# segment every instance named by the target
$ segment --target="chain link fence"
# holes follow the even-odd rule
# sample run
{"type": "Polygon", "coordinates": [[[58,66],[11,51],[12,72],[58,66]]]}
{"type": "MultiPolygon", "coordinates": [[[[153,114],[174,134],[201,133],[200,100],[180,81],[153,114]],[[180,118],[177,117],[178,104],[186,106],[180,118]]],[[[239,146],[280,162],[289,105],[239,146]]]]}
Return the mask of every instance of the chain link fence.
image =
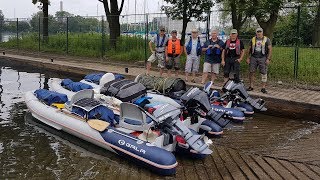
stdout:
{"type": "MultiPolygon", "coordinates": [[[[148,14],[142,14],[122,15],[118,16],[120,29],[120,36],[115,43],[115,49],[111,44],[114,39],[110,36],[110,32],[108,20],[105,16],[87,16],[57,17],[49,16],[48,21],[48,37],[43,32],[43,17],[39,16],[34,16],[31,18],[20,18],[0,20],[0,48],[5,49],[13,49],[33,52],[54,53],[65,55],[102,58],[124,63],[136,63],[143,66],[145,61],[150,56],[150,52],[148,42],[157,34],[160,27],[166,27],[168,37],[172,29],[178,30],[178,37],[181,37],[182,27],[182,20],[173,20],[162,13],[150,13],[148,14]]],[[[269,67],[269,76],[272,80],[289,82],[296,81],[319,85],[320,81],[320,47],[311,47],[312,21],[316,15],[315,7],[291,7],[289,8],[282,8],[274,32],[274,36],[272,40],[273,48],[272,64],[269,67]]],[[[199,30],[202,43],[209,38],[210,29],[215,29],[219,30],[219,38],[225,41],[232,27],[230,12],[223,10],[218,10],[207,13],[207,19],[204,23],[192,19],[188,24],[186,32],[186,38],[189,38],[191,30],[195,28],[199,30]]],[[[238,37],[248,46],[251,39],[255,34],[255,29],[259,26],[255,19],[251,18],[244,23],[238,37]]],[[[249,73],[247,65],[243,62],[242,69],[243,74],[249,73]]]]}

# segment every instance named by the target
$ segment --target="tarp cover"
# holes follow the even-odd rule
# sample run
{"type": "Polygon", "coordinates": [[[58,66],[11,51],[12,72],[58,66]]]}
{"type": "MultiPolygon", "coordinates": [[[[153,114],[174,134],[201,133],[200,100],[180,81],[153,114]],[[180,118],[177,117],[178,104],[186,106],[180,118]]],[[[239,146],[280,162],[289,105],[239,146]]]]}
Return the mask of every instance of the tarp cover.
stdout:
{"type": "Polygon", "coordinates": [[[34,93],[38,99],[45,102],[49,105],[51,105],[53,103],[65,103],[69,100],[68,99],[67,95],[51,91],[44,89],[39,89],[34,92],[34,93]]]}
{"type": "MultiPolygon", "coordinates": [[[[106,73],[91,73],[93,74],[89,74],[84,77],[85,80],[89,82],[92,82],[96,84],[99,84],[101,77],[106,73]]],[[[120,74],[114,74],[116,80],[117,79],[124,79],[124,76],[120,74]]]]}
{"type": "Polygon", "coordinates": [[[186,84],[182,79],[178,78],[172,78],[158,77],[146,75],[139,75],[139,77],[137,80],[137,82],[141,83],[149,90],[154,90],[159,92],[165,95],[170,95],[175,92],[184,91],[186,90],[186,84]]]}
{"type": "MultiPolygon", "coordinates": [[[[103,120],[110,123],[112,125],[114,125],[115,116],[112,110],[111,110],[105,106],[101,105],[97,107],[88,112],[88,115],[87,119],[98,119],[103,120]]],[[[79,107],[72,107],[72,112],[80,116],[85,117],[86,117],[87,112],[83,109],[79,107]]]]}
{"type": "Polygon", "coordinates": [[[99,84],[99,82],[101,78],[105,73],[91,73],[93,74],[89,74],[84,77],[84,79],[90,82],[92,82],[98,84],[99,84]]]}
{"type": "Polygon", "coordinates": [[[74,91],[72,92],[76,92],[86,89],[92,89],[94,88],[90,85],[80,82],[74,82],[70,79],[64,79],[61,83],[62,86],[69,90],[74,91]]]}

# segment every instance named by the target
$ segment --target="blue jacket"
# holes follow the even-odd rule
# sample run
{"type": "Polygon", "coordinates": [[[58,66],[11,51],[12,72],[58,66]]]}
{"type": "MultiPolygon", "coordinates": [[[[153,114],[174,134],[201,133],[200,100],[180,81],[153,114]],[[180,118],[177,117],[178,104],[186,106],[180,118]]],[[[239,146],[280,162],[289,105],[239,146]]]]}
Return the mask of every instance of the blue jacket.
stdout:
{"type": "MultiPolygon", "coordinates": [[[[192,47],[192,37],[190,37],[190,39],[187,46],[186,45],[187,54],[189,55],[191,53],[192,47]]],[[[198,36],[197,51],[197,56],[200,56],[201,54],[201,46],[200,39],[198,36]]]]}

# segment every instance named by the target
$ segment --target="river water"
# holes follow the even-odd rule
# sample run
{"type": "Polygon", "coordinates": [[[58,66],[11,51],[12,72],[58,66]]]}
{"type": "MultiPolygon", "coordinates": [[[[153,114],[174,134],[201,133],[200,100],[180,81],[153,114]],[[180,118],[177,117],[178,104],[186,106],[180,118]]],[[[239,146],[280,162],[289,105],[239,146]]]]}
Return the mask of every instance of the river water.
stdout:
{"type": "MultiPolygon", "coordinates": [[[[145,169],[137,166],[133,163],[112,153],[78,139],[67,134],[53,129],[39,122],[31,117],[23,100],[23,96],[26,91],[35,90],[39,88],[48,88],[48,78],[55,77],[63,78],[67,76],[56,73],[28,67],[20,66],[9,67],[8,64],[0,61],[0,172],[0,179],[12,178],[17,179],[34,179],[36,178],[45,179],[140,179],[149,178],[154,179],[159,177],[145,169]]],[[[307,134],[319,126],[314,123],[310,122],[297,121],[256,114],[254,119],[249,119],[246,123],[239,125],[231,125],[225,131],[225,137],[213,141],[217,145],[228,146],[258,153],[265,153],[280,147],[286,146],[286,144],[307,134]]],[[[178,157],[178,161],[184,161],[179,166],[191,165],[198,161],[194,160],[189,160],[183,157],[178,157]]],[[[179,177],[180,170],[175,177],[179,177]]]]}

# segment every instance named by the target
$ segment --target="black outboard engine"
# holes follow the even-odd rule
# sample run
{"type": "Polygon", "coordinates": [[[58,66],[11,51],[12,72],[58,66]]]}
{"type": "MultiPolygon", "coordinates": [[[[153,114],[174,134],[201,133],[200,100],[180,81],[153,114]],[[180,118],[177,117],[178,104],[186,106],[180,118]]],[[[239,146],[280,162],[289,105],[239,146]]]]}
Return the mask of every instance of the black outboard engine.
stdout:
{"type": "Polygon", "coordinates": [[[211,120],[218,124],[219,126],[224,127],[231,121],[227,120],[222,116],[226,115],[222,112],[215,112],[211,107],[207,94],[203,91],[202,91],[198,88],[190,88],[185,94],[181,96],[181,100],[188,110],[189,112],[190,110],[195,112],[199,115],[203,117],[211,120]]]}
{"type": "Polygon", "coordinates": [[[244,84],[241,82],[237,83],[232,80],[230,80],[226,82],[223,88],[223,90],[225,93],[229,93],[231,95],[235,95],[239,96],[242,100],[248,103],[256,109],[262,111],[266,111],[267,109],[265,106],[265,101],[260,98],[256,99],[251,98],[245,89],[244,84]]]}

